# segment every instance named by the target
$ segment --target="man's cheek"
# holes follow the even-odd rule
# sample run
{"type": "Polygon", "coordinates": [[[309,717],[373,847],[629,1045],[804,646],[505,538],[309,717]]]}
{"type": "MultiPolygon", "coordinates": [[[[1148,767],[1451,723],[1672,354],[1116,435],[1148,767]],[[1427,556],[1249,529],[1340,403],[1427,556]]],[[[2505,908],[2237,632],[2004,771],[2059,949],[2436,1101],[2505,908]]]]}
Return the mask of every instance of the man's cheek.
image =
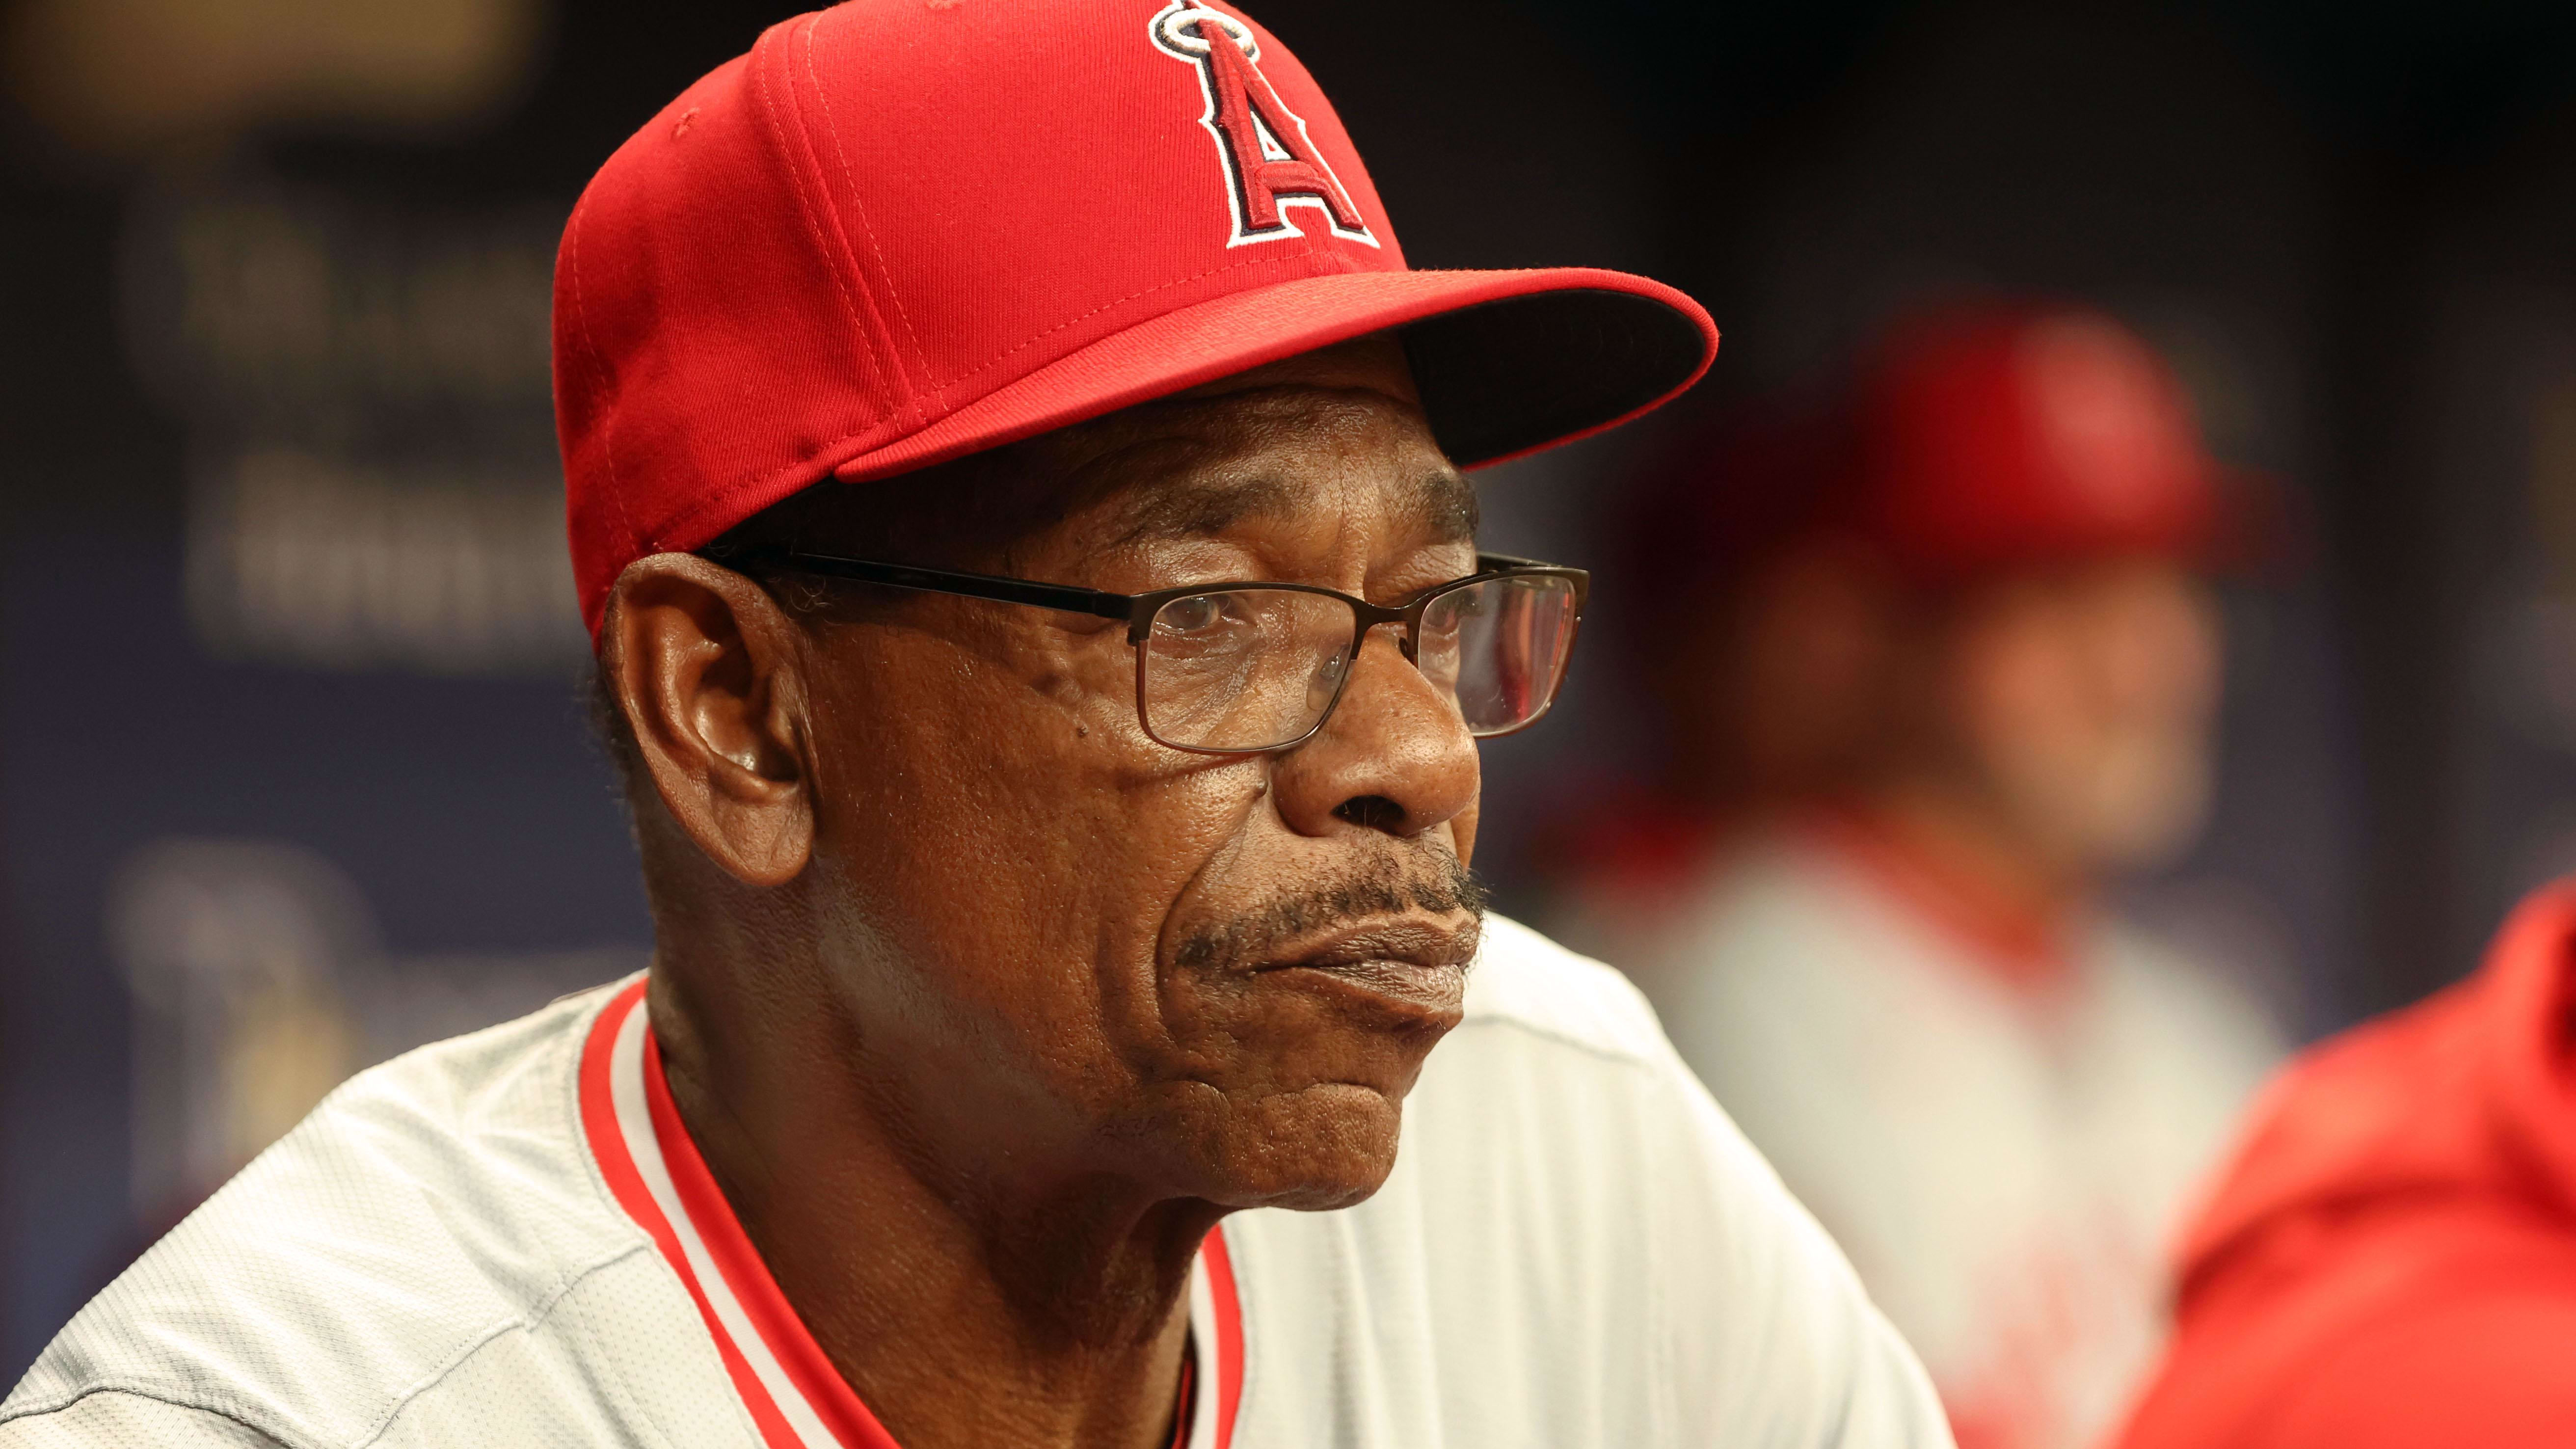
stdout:
{"type": "Polygon", "coordinates": [[[1264,832],[1265,791],[1260,773],[1248,763],[1222,762],[1199,756],[1177,771],[1156,777],[1130,780],[1120,792],[1120,809],[1112,823],[1118,850],[1135,858],[1138,903],[1166,922],[1187,918],[1202,900],[1229,902],[1229,913],[1247,899],[1259,899],[1262,887],[1249,869],[1255,838],[1264,832]]]}
{"type": "Polygon", "coordinates": [[[1058,782],[1074,787],[1025,819],[1026,849],[1004,866],[1022,875],[1032,917],[1046,922],[1041,950],[1051,958],[1079,964],[1104,1025],[1123,1055],[1161,1056],[1175,1032],[1160,992],[1161,962],[1168,959],[1169,925],[1202,890],[1212,863],[1232,854],[1242,818],[1240,793],[1192,776],[1141,779],[1105,768],[1058,782]]]}

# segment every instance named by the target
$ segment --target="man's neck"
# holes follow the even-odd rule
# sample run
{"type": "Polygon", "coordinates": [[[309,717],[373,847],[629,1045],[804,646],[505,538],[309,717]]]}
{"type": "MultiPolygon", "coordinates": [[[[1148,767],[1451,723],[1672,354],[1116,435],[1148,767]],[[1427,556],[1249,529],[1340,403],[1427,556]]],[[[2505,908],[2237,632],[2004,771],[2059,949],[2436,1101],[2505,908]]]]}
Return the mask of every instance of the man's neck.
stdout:
{"type": "Polygon", "coordinates": [[[1005,1163],[936,1162],[900,1092],[871,1081],[857,1035],[824,1010],[759,1021],[728,1021],[703,1009],[679,973],[656,968],[651,1013],[673,1102],[750,1240],[824,1353],[904,1449],[1071,1445],[1163,1449],[1171,1443],[1188,1329],[1187,1286],[1195,1255],[1218,1214],[1203,1202],[1154,1201],[1124,1184],[1100,1178],[1032,1182],[1005,1163]]]}

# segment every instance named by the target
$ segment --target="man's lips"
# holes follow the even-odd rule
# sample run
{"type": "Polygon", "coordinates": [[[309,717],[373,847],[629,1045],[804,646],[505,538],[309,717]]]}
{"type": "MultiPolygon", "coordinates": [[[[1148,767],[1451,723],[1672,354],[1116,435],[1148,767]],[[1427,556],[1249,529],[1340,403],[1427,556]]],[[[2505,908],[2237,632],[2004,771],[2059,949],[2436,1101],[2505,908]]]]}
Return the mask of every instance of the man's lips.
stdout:
{"type": "Polygon", "coordinates": [[[1475,923],[1448,926],[1429,919],[1411,918],[1360,923],[1299,939],[1272,950],[1251,969],[1255,975],[1284,972],[1313,973],[1366,993],[1430,1013],[1454,1013],[1462,1007],[1466,972],[1476,952],[1480,933],[1475,923]]]}

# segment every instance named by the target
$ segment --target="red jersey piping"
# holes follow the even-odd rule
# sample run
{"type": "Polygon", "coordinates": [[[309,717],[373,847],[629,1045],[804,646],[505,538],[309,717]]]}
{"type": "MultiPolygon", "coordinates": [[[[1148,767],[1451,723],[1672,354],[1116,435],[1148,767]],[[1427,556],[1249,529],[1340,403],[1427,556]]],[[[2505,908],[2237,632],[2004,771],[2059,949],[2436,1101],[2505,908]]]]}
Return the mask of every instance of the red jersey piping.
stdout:
{"type": "MultiPolygon", "coordinates": [[[[724,1198],[672,1102],[643,1004],[645,981],[641,978],[616,992],[593,1024],[583,1050],[579,1086],[580,1117],[588,1145],[616,1202],[652,1240],[695,1304],[732,1382],[766,1449],[900,1449],[839,1373],[780,1290],[724,1198]]],[[[1244,1379],[1239,1294],[1221,1228],[1208,1235],[1192,1275],[1190,1307],[1194,1360],[1187,1380],[1214,1390],[1185,1394],[1180,1444],[1230,1449],[1244,1379]]]]}

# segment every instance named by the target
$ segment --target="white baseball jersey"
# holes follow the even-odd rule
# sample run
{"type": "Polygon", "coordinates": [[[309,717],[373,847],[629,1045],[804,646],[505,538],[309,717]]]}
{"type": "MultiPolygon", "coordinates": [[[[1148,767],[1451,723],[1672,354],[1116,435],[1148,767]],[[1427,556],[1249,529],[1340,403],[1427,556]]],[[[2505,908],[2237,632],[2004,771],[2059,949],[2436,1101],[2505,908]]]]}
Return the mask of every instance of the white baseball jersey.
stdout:
{"type": "MultiPolygon", "coordinates": [[[[891,1442],[803,1327],[726,1206],[663,1089],[637,977],[488,1031],[423,1049],[353,1079],[76,1316],[0,1409],[0,1449],[64,1446],[654,1446],[666,1449],[886,1449],[891,1442]]],[[[1406,1108],[1398,1166],[1373,1199],[1335,1213],[1241,1212],[1208,1239],[1190,1289],[1195,1449],[1430,1449],[1440,1446],[1758,1446],[1893,1449],[1949,1443],[1926,1379],[1833,1247],[1682,1066],[1643,1001],[1616,974],[1497,918],[1470,979],[1464,1023],[1435,1050],[1406,1108]]]]}
{"type": "Polygon", "coordinates": [[[1852,831],[1800,826],[1760,837],[1719,861],[1699,886],[1659,913],[1629,909],[1581,938],[1633,970],[1686,1058],[1848,1252],[1873,1296],[1921,1353],[1950,1408],[1963,1449],[2078,1449],[2107,1432],[2164,1333],[2164,1247],[2175,1218],[2280,1047],[2258,1013],[2202,970],[2109,921],[2075,931],[2046,980],[2017,979],[2004,951],[1946,919],[1852,831]]]}

